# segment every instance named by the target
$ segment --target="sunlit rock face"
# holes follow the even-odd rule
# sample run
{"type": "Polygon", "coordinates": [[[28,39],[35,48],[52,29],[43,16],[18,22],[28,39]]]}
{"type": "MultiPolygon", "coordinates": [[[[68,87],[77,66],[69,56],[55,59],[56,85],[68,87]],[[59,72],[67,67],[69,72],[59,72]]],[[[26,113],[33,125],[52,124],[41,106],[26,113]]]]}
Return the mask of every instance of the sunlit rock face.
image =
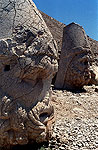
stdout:
{"type": "Polygon", "coordinates": [[[75,23],[72,23],[70,24],[64,28],[63,36],[63,40],[61,53],[59,65],[59,69],[57,75],[55,83],[55,87],[59,89],[71,89],[69,90],[77,89],[81,89],[83,86],[88,84],[91,78],[91,65],[92,56],[89,43],[87,37],[83,28],[79,25],[75,23]]]}
{"type": "Polygon", "coordinates": [[[26,144],[30,141],[31,142],[35,142],[33,141],[39,142],[46,141],[50,136],[51,128],[53,117],[54,112],[53,107],[50,102],[51,98],[51,92],[50,88],[52,79],[54,75],[57,71],[58,66],[57,63],[57,48],[56,44],[43,19],[32,0],[1,0],[0,3],[0,147],[4,146],[20,144],[26,144]]]}

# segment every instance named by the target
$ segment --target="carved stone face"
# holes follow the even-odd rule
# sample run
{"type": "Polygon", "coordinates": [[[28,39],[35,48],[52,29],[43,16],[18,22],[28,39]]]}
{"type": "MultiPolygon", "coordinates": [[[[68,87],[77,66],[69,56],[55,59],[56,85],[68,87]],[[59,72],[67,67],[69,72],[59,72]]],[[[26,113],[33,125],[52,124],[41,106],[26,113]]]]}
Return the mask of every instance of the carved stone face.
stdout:
{"type": "Polygon", "coordinates": [[[27,144],[30,139],[31,142],[35,141],[40,142],[47,140],[50,132],[48,125],[53,117],[53,107],[50,103],[50,91],[51,81],[53,76],[57,70],[57,60],[56,46],[55,42],[52,37],[41,16],[32,1],[26,0],[27,1],[22,0],[18,1],[19,0],[11,1],[8,0],[4,1],[0,2],[0,10],[2,22],[0,22],[0,29],[1,27],[0,34],[0,146],[14,145],[19,144],[27,144]],[[29,14],[26,11],[26,7],[29,14]],[[29,24],[31,22],[34,24],[29,24]],[[21,12],[20,8],[21,6],[21,12]]]}
{"type": "Polygon", "coordinates": [[[68,59],[70,60],[69,65],[70,66],[66,66],[68,67],[65,80],[66,82],[67,88],[72,89],[76,89],[76,88],[78,89],[83,87],[83,86],[88,84],[91,78],[91,74],[90,72],[91,68],[90,63],[91,63],[91,59],[90,55],[91,53],[90,49],[86,49],[85,47],[85,49],[81,47],[78,47],[74,50],[78,51],[73,55],[73,57],[68,59]]]}

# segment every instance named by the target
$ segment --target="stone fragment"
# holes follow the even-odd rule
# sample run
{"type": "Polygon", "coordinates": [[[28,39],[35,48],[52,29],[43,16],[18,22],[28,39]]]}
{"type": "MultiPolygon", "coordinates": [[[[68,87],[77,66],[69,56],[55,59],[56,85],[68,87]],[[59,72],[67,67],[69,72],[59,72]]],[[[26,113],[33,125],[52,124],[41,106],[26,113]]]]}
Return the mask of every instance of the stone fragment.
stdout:
{"type": "Polygon", "coordinates": [[[83,87],[83,86],[88,84],[91,78],[91,71],[90,73],[91,67],[91,60],[92,56],[89,43],[87,37],[83,28],[79,25],[75,23],[72,23],[70,24],[64,28],[63,37],[63,41],[62,48],[59,65],[59,69],[57,75],[55,83],[55,88],[60,89],[78,89],[83,87]]]}
{"type": "Polygon", "coordinates": [[[19,144],[21,145],[26,144],[30,141],[31,142],[40,142],[48,140],[51,134],[51,128],[53,121],[54,111],[53,107],[50,102],[51,98],[51,92],[50,88],[52,79],[54,75],[57,71],[58,66],[57,63],[57,48],[56,44],[43,19],[32,0],[1,0],[0,3],[0,147],[19,144]]]}

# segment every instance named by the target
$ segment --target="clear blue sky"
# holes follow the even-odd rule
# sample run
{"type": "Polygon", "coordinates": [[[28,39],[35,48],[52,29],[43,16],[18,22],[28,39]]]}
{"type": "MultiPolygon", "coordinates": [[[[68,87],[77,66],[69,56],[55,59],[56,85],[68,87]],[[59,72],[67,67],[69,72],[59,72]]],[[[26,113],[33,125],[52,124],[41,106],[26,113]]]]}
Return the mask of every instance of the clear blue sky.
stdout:
{"type": "Polygon", "coordinates": [[[35,3],[38,9],[39,9],[48,15],[65,24],[68,24],[72,22],[75,22],[81,25],[82,25],[85,30],[87,35],[88,35],[92,38],[98,41],[98,0],[33,0],[35,3]]]}

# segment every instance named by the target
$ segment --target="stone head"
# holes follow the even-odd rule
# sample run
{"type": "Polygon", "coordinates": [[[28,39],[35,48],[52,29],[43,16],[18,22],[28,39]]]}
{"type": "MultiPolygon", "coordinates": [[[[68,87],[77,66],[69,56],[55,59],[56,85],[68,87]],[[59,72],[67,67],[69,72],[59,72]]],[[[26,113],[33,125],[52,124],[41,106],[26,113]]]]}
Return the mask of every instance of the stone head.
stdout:
{"type": "Polygon", "coordinates": [[[68,84],[71,86],[67,88],[73,88],[71,89],[78,88],[82,88],[83,86],[88,84],[91,78],[91,74],[90,72],[92,59],[92,55],[90,47],[86,34],[84,30],[80,25],[73,23],[72,23],[65,27],[64,33],[64,37],[65,41],[63,46],[64,46],[66,53],[67,62],[66,63],[66,68],[65,83],[66,81],[65,87],[68,84]]]}
{"type": "Polygon", "coordinates": [[[31,142],[35,141],[40,142],[47,140],[49,134],[48,123],[53,117],[53,107],[50,103],[50,94],[51,96],[50,90],[51,82],[52,78],[57,70],[57,47],[55,42],[52,37],[52,36],[47,27],[43,19],[32,0],[2,0],[0,3],[0,146],[12,145],[23,144],[27,144],[30,140],[31,142]]]}
{"type": "Polygon", "coordinates": [[[91,72],[90,72],[92,61],[92,55],[89,43],[85,32],[83,28],[79,25],[75,23],[72,23],[64,27],[63,36],[62,48],[61,53],[59,65],[59,69],[58,71],[56,80],[55,85],[56,88],[65,89],[74,89],[78,88],[78,89],[83,87],[83,86],[88,84],[91,78],[91,72]],[[60,79],[61,77],[61,81],[60,79]]]}

